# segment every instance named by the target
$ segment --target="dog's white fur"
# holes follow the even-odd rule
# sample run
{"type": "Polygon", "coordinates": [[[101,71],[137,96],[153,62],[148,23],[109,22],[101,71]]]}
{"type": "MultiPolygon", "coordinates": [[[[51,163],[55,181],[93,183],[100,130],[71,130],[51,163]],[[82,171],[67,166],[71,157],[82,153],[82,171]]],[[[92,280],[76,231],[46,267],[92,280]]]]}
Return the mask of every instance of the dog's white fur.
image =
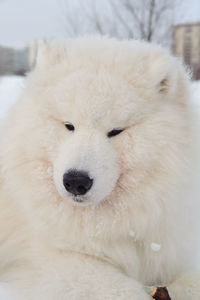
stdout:
{"type": "Polygon", "coordinates": [[[180,63],[160,47],[137,41],[121,41],[105,38],[86,37],[77,39],[43,45],[39,52],[37,66],[28,79],[22,98],[11,111],[2,132],[1,143],[0,251],[0,280],[9,283],[18,294],[20,299],[59,300],[70,299],[128,299],[141,300],[152,299],[145,290],[145,286],[167,284],[173,300],[200,300],[200,282],[198,274],[186,273],[194,268],[197,237],[197,207],[194,173],[195,157],[193,123],[192,115],[188,106],[188,82],[187,77],[180,63]],[[95,181],[90,191],[77,202],[63,187],[63,174],[71,169],[85,170],[95,181]],[[108,139],[107,133],[117,127],[125,130],[117,136],[108,139]],[[65,121],[75,125],[75,131],[68,131],[64,125],[65,121]],[[160,245],[160,251],[152,251],[152,242],[160,245]]]}

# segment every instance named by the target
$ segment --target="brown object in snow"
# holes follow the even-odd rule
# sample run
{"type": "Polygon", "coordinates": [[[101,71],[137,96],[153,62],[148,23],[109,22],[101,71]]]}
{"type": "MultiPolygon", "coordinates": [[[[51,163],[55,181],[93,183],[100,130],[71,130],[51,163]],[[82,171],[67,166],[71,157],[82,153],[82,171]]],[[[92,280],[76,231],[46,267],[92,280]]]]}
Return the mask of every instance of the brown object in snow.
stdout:
{"type": "Polygon", "coordinates": [[[152,296],[155,300],[171,300],[170,295],[169,297],[168,291],[166,287],[155,287],[153,291],[152,296]]]}

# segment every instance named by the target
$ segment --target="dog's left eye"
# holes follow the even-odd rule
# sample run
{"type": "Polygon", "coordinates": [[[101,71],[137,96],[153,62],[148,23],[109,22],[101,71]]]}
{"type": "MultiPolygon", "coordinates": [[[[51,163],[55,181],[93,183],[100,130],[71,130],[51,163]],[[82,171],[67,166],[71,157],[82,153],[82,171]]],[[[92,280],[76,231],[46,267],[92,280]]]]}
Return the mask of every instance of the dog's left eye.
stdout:
{"type": "Polygon", "coordinates": [[[115,129],[111,130],[111,131],[107,133],[107,135],[109,138],[120,134],[124,129],[115,129]]]}
{"type": "Polygon", "coordinates": [[[66,123],[64,124],[66,128],[70,131],[74,131],[75,129],[75,128],[72,124],[68,123],[66,123]]]}

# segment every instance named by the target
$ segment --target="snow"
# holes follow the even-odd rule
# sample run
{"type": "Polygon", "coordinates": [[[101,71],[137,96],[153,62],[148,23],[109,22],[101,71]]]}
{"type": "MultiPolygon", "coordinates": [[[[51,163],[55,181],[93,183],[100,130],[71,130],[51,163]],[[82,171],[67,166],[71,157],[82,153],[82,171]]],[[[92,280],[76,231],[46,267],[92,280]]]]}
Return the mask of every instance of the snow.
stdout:
{"type": "Polygon", "coordinates": [[[17,100],[24,86],[24,78],[19,76],[13,76],[11,77],[0,77],[0,120],[4,119],[6,117],[7,113],[9,110],[17,100]]]}
{"type": "Polygon", "coordinates": [[[200,81],[194,81],[191,86],[192,98],[191,100],[192,104],[199,114],[200,117],[200,81]]]}
{"type": "Polygon", "coordinates": [[[135,236],[135,232],[131,230],[129,233],[130,236],[134,238],[135,236]]]}
{"type": "Polygon", "coordinates": [[[161,247],[161,245],[156,243],[151,243],[151,249],[156,252],[160,251],[161,247]]]}

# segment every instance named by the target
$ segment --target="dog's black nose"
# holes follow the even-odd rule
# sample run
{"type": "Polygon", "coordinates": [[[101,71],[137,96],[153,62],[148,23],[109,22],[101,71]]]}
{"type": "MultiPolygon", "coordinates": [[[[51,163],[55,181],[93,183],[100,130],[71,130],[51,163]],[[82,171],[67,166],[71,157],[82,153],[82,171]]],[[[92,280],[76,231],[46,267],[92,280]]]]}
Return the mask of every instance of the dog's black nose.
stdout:
{"type": "Polygon", "coordinates": [[[90,179],[87,173],[82,171],[75,170],[71,170],[63,175],[63,184],[66,190],[72,194],[76,196],[79,195],[83,195],[87,193],[90,189],[91,188],[93,183],[93,179],[90,179]]]}

